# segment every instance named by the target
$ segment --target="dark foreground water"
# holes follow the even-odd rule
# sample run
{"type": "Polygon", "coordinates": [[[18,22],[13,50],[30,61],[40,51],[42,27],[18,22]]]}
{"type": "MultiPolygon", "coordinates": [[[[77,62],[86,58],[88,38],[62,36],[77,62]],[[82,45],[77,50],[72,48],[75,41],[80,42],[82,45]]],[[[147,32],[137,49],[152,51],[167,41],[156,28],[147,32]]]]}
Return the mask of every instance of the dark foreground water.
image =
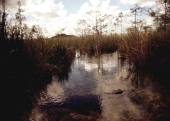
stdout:
{"type": "Polygon", "coordinates": [[[170,121],[170,97],[169,86],[164,82],[169,81],[166,77],[159,78],[159,76],[145,72],[130,72],[129,69],[130,68],[126,61],[124,62],[118,60],[117,53],[105,54],[98,58],[92,57],[88,57],[87,55],[77,56],[80,54],[76,51],[76,56],[74,61],[72,64],[71,71],[68,75],[68,79],[59,80],[54,74],[52,78],[52,82],[47,85],[45,89],[41,90],[38,95],[34,102],[30,113],[24,114],[27,116],[23,116],[23,120],[36,121],[170,121]]]}

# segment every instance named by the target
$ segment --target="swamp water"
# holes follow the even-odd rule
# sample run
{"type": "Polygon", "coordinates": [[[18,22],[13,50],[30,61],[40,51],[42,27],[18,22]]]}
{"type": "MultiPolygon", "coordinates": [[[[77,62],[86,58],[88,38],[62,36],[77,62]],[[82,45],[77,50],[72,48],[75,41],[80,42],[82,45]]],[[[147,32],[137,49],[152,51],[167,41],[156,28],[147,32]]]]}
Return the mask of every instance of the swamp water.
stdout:
{"type": "Polygon", "coordinates": [[[147,74],[140,72],[133,72],[135,73],[129,71],[129,66],[126,61],[123,62],[119,60],[117,56],[117,52],[110,54],[104,54],[100,57],[89,57],[86,55],[81,55],[80,57],[78,52],[76,52],[76,56],[71,66],[71,70],[69,74],[67,79],[60,80],[55,76],[52,77],[52,81],[46,87],[43,91],[41,91],[34,104],[32,110],[27,119],[31,121],[165,121],[170,119],[170,97],[168,87],[164,84],[160,85],[154,75],[147,74]]]}

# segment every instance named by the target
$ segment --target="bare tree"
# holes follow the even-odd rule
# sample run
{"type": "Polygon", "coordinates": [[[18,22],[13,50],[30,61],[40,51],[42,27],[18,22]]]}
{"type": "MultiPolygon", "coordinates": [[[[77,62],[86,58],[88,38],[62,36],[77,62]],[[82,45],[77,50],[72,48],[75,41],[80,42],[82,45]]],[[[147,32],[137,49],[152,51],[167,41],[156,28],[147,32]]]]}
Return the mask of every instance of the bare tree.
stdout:
{"type": "Polygon", "coordinates": [[[100,48],[100,41],[102,40],[102,36],[103,34],[106,30],[109,23],[111,19],[114,19],[110,16],[112,15],[104,14],[102,14],[101,8],[101,4],[99,4],[95,10],[91,10],[86,13],[87,17],[87,19],[82,19],[78,21],[78,26],[80,27],[75,29],[77,33],[78,32],[82,37],[84,41],[85,37],[85,36],[90,35],[92,35],[94,40],[96,44],[94,46],[96,54],[97,55],[99,54],[100,48]]]}
{"type": "Polygon", "coordinates": [[[158,31],[163,31],[161,30],[165,31],[169,31],[170,25],[170,0],[160,0],[156,1],[156,7],[155,7],[156,9],[150,13],[150,16],[154,18],[154,22],[156,25],[156,27],[158,31]]]}
{"type": "Polygon", "coordinates": [[[133,25],[134,23],[135,32],[137,35],[138,28],[137,30],[138,25],[142,23],[142,20],[138,19],[138,16],[141,16],[143,12],[142,13],[143,9],[141,6],[140,8],[138,4],[135,4],[135,7],[130,9],[130,16],[134,16],[134,21],[130,21],[132,22],[133,25]]]}

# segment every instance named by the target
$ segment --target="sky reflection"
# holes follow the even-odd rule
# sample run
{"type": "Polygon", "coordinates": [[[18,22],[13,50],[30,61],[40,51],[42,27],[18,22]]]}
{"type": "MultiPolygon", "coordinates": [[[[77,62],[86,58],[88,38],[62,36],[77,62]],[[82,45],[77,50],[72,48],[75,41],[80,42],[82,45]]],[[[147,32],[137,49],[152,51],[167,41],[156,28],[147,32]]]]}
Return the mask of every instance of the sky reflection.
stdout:
{"type": "Polygon", "coordinates": [[[94,120],[103,121],[109,121],[113,120],[117,121],[124,120],[148,120],[153,119],[153,116],[155,116],[155,100],[156,102],[160,101],[159,105],[161,105],[161,96],[159,91],[154,88],[155,85],[153,85],[151,76],[145,75],[138,75],[137,73],[133,73],[129,72],[129,68],[128,64],[120,65],[121,62],[117,59],[117,53],[115,53],[102,55],[100,58],[88,57],[87,55],[83,55],[79,57],[76,57],[72,65],[72,70],[69,74],[68,80],[61,81],[54,76],[51,83],[47,87],[41,94],[41,98],[37,99],[39,103],[34,107],[33,112],[30,116],[30,118],[35,118],[38,120],[63,120],[68,121],[73,120],[96,121],[94,120]],[[119,94],[114,93],[119,90],[123,92],[119,94]],[[153,112],[147,112],[151,108],[153,112]],[[144,119],[147,115],[148,119],[144,119]]]}

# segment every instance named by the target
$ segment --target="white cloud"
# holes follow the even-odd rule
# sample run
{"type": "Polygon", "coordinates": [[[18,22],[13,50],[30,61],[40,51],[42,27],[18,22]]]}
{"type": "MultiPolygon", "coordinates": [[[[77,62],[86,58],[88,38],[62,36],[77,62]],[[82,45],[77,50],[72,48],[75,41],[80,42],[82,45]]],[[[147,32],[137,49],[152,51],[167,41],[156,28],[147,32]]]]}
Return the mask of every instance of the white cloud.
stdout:
{"type": "Polygon", "coordinates": [[[103,1],[101,6],[103,7],[101,8],[108,8],[110,3],[110,0],[107,0],[103,1]]]}
{"type": "Polygon", "coordinates": [[[89,0],[90,4],[93,6],[98,6],[100,4],[101,0],[89,0]]]}
{"type": "Polygon", "coordinates": [[[31,0],[29,1],[35,4],[41,4],[42,0],[31,0]]]}
{"type": "Polygon", "coordinates": [[[48,32],[43,33],[47,36],[53,36],[57,31],[58,24],[59,25],[65,25],[63,21],[64,21],[65,17],[66,17],[67,11],[64,7],[62,3],[63,2],[55,3],[54,4],[54,0],[44,0],[46,1],[38,0],[29,0],[25,6],[23,6],[25,10],[24,14],[29,21],[27,21],[28,26],[29,25],[33,25],[33,23],[37,24],[41,26],[47,30],[48,32]],[[35,22],[32,22],[33,21],[35,22]]]}
{"type": "Polygon", "coordinates": [[[65,31],[66,33],[71,34],[75,34],[75,31],[74,30],[77,26],[77,20],[81,19],[79,18],[81,17],[77,14],[72,14],[70,15],[65,19],[70,21],[64,22],[67,23],[67,25],[66,23],[67,27],[65,31]]]}
{"type": "Polygon", "coordinates": [[[147,6],[149,7],[155,5],[157,3],[154,1],[148,1],[141,4],[142,7],[147,6]]]}
{"type": "MultiPolygon", "coordinates": [[[[53,36],[63,28],[66,28],[63,33],[70,34],[78,34],[73,30],[78,27],[77,24],[78,20],[87,18],[87,14],[86,13],[91,10],[95,10],[98,5],[101,4],[101,14],[103,15],[105,14],[116,15],[122,11],[119,8],[121,7],[117,6],[110,5],[110,0],[90,0],[82,4],[82,5],[79,10],[75,14],[71,14],[67,16],[67,11],[62,2],[57,3],[56,4],[54,0],[21,0],[21,4],[25,11],[24,14],[26,17],[26,23],[30,26],[36,24],[38,24],[47,30],[49,32],[45,32],[45,35],[52,36],[53,36]]],[[[154,0],[147,0],[149,1],[143,0],[119,0],[123,3],[125,4],[129,4],[142,3],[140,4],[144,6],[146,5],[150,5],[152,4],[154,0]]],[[[17,5],[17,1],[19,0],[8,0],[8,6],[12,6],[11,8],[16,11],[17,5]]],[[[91,18],[91,21],[96,20],[93,18],[91,18]]]]}
{"type": "MultiPolygon", "coordinates": [[[[118,6],[110,6],[110,0],[89,0],[89,1],[84,3],[77,12],[76,14],[72,14],[66,17],[67,11],[62,3],[63,2],[55,3],[54,0],[26,0],[21,0],[21,2],[22,8],[26,11],[23,13],[26,17],[26,22],[28,25],[29,26],[34,25],[34,24],[42,26],[42,28],[45,28],[48,32],[45,33],[45,35],[52,36],[56,34],[58,32],[63,28],[66,28],[64,32],[62,33],[71,34],[76,34],[74,29],[77,28],[77,24],[78,20],[83,19],[84,19],[88,16],[87,15],[86,13],[91,10],[95,10],[98,5],[101,4],[101,8],[102,14],[112,14],[117,12],[118,6]]],[[[17,10],[17,1],[19,0],[12,0],[14,1],[8,0],[8,5],[13,7],[12,8],[11,11],[15,14],[17,10]]]]}
{"type": "Polygon", "coordinates": [[[153,23],[153,19],[155,18],[149,17],[148,17],[144,19],[144,21],[147,25],[151,25],[153,23]]]}
{"type": "Polygon", "coordinates": [[[120,0],[120,2],[122,2],[124,4],[141,4],[143,6],[151,6],[155,4],[156,0],[120,0]]]}
{"type": "Polygon", "coordinates": [[[44,2],[43,2],[39,4],[31,3],[25,6],[26,13],[29,14],[36,16],[37,16],[41,17],[40,16],[44,18],[53,18],[59,16],[59,17],[63,17],[65,16],[67,12],[64,7],[62,3],[63,2],[61,2],[57,4],[54,3],[54,1],[46,1],[44,2]]]}
{"type": "MultiPolygon", "coordinates": [[[[60,31],[60,29],[65,28],[66,28],[63,32],[63,33],[70,34],[78,34],[76,33],[75,32],[75,28],[79,27],[77,25],[78,20],[82,19],[86,19],[87,18],[87,14],[86,13],[91,10],[94,10],[95,9],[97,4],[98,4],[98,2],[94,0],[89,0],[89,2],[85,2],[80,8],[77,12],[76,14],[71,14],[68,16],[60,16],[59,18],[59,16],[52,20],[51,19],[49,23],[45,23],[50,34],[50,36],[52,36],[56,33],[60,31]]],[[[109,5],[110,1],[111,0],[104,0],[101,5],[101,8],[102,14],[116,14],[121,11],[116,9],[118,9],[118,6],[111,6],[109,5]]],[[[62,11],[64,7],[63,8],[62,6],[60,11],[62,12],[62,11]]]]}
{"type": "Polygon", "coordinates": [[[80,9],[77,13],[81,16],[86,14],[90,9],[91,11],[91,7],[90,7],[88,2],[84,3],[80,8],[80,9]]]}

